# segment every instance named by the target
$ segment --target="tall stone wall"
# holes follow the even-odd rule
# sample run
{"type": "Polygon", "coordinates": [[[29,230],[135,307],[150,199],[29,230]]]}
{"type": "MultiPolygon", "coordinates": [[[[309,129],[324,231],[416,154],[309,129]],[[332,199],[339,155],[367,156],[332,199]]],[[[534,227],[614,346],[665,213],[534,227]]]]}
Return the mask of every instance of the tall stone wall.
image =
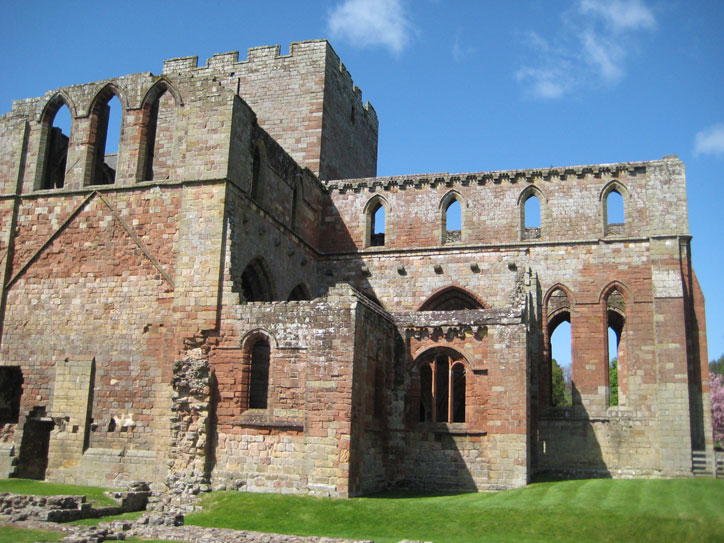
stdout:
{"type": "MultiPolygon", "coordinates": [[[[329,280],[344,280],[381,302],[382,307],[414,310],[451,285],[474,295],[488,308],[505,308],[518,269],[533,268],[540,282],[543,334],[548,342],[556,322],[548,322],[548,297],[559,288],[569,294],[574,405],[563,413],[550,407],[550,351],[540,353],[535,363],[537,385],[532,419],[540,422],[540,438],[536,447],[539,471],[574,470],[624,475],[638,472],[677,475],[690,471],[693,429],[689,422],[690,414],[704,411],[700,394],[701,370],[686,376],[684,370],[692,356],[681,324],[695,305],[682,292],[688,268],[688,231],[686,206],[671,203],[686,200],[683,164],[669,156],[661,161],[535,171],[518,171],[341,181],[330,183],[329,218],[322,268],[336,271],[329,280]],[[626,331],[621,341],[626,356],[619,370],[619,406],[609,406],[608,353],[606,300],[613,290],[623,294],[626,331]],[[369,246],[369,203],[376,201],[386,207],[384,246],[369,246]],[[451,241],[444,233],[444,211],[451,194],[462,204],[462,226],[458,241],[451,241]],[[523,210],[526,195],[535,194],[541,201],[541,224],[536,238],[526,238],[523,210]],[[608,226],[606,219],[606,191],[614,189],[623,196],[625,216],[623,225],[608,226]],[[671,458],[646,450],[653,442],[671,458]],[[671,419],[665,422],[659,413],[665,409],[671,419]]],[[[698,319],[688,335],[699,342],[703,321],[698,319]]],[[[702,436],[708,431],[700,417],[694,426],[702,436]]],[[[699,357],[688,366],[703,367],[699,357]]]]}
{"type": "Polygon", "coordinates": [[[368,104],[363,105],[359,89],[353,86],[351,78],[326,39],[291,43],[289,55],[281,55],[279,46],[256,47],[249,49],[247,59],[240,62],[238,51],[213,55],[203,67],[198,67],[198,57],[184,57],[164,61],[163,74],[172,77],[215,78],[219,85],[238,93],[256,112],[260,125],[301,165],[308,168],[322,179],[358,177],[376,174],[378,120],[374,109],[368,104]],[[356,119],[352,123],[353,110],[356,119]]]}

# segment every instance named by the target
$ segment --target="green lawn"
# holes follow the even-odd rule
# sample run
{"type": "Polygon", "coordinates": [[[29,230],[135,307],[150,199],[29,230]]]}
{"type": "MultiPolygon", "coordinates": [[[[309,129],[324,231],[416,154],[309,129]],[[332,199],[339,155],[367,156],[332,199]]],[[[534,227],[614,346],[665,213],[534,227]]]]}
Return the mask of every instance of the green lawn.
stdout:
{"type": "Polygon", "coordinates": [[[430,496],[395,494],[345,500],[280,495],[227,492],[212,493],[203,497],[204,510],[186,517],[186,524],[304,535],[372,539],[379,543],[396,543],[402,539],[425,540],[437,543],[526,542],[634,542],[724,542],[724,481],[708,479],[646,480],[615,480],[597,479],[533,484],[525,488],[503,492],[430,496]]]}
{"type": "Polygon", "coordinates": [[[57,495],[85,495],[88,501],[93,502],[98,506],[117,505],[117,503],[103,493],[111,489],[94,487],[53,483],[42,481],[26,479],[18,479],[12,478],[0,480],[0,492],[6,492],[20,494],[44,496],[57,495]]]}
{"type": "Polygon", "coordinates": [[[11,526],[0,527],[0,542],[5,543],[17,543],[52,542],[61,541],[66,534],[59,532],[55,532],[12,527],[11,526]]]}

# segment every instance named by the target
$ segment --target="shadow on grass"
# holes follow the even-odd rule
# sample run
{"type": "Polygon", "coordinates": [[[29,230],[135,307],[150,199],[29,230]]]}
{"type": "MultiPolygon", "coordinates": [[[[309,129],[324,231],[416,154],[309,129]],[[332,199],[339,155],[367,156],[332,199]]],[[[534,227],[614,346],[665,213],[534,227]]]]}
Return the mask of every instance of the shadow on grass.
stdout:
{"type": "Polygon", "coordinates": [[[613,479],[610,473],[591,474],[579,475],[556,472],[541,472],[533,475],[531,479],[530,483],[556,482],[581,480],[598,479],[613,479]]]}
{"type": "Polygon", "coordinates": [[[432,498],[458,496],[472,494],[478,494],[474,491],[464,492],[442,491],[423,491],[407,489],[392,489],[376,493],[361,496],[351,499],[394,499],[399,500],[432,498]]]}

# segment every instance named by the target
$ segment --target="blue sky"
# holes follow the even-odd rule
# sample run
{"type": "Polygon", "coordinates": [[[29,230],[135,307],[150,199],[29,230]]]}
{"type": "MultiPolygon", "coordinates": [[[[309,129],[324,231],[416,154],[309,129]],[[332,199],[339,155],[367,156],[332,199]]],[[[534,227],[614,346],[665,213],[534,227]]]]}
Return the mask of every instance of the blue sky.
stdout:
{"type": "Polygon", "coordinates": [[[706,297],[710,360],[724,354],[724,289],[717,286],[724,266],[723,212],[718,189],[724,169],[724,1],[587,0],[543,1],[342,0],[241,2],[125,2],[5,2],[0,23],[0,114],[10,110],[11,100],[42,95],[48,89],[144,71],[160,73],[164,59],[198,54],[201,64],[214,53],[239,50],[243,59],[249,46],[280,44],[286,53],[290,42],[327,37],[380,117],[378,175],[497,170],[658,159],[676,153],[687,165],[689,212],[695,267],[706,297]]]}

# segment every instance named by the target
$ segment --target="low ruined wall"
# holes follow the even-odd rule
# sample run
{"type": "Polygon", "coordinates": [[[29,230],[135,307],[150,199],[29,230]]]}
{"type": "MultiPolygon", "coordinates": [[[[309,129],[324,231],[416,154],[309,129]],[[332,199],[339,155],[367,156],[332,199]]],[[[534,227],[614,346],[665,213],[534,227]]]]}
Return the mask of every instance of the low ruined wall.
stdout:
{"type": "Polygon", "coordinates": [[[428,490],[469,491],[500,490],[524,486],[527,482],[526,447],[526,436],[514,435],[470,435],[447,433],[421,432],[410,436],[404,471],[407,483],[410,487],[428,490]]]}
{"type": "Polygon", "coordinates": [[[656,421],[650,418],[643,418],[621,408],[612,408],[606,418],[592,419],[573,416],[571,409],[559,408],[555,416],[543,418],[538,423],[539,434],[538,449],[536,455],[536,471],[567,476],[598,476],[620,478],[640,476],[678,475],[665,473],[662,469],[658,439],[659,427],[656,421]]]}
{"type": "Polygon", "coordinates": [[[141,511],[145,509],[150,495],[150,491],[145,483],[133,483],[131,491],[113,493],[112,497],[119,503],[115,506],[94,507],[91,503],[86,502],[86,497],[82,495],[39,496],[4,493],[0,493],[0,519],[15,521],[34,519],[51,522],[68,522],[88,518],[96,518],[136,511],[141,511]]]}
{"type": "Polygon", "coordinates": [[[301,493],[324,496],[338,496],[338,485],[345,482],[338,480],[338,471],[335,465],[338,461],[339,455],[337,443],[327,438],[304,436],[299,432],[278,432],[267,429],[256,434],[244,429],[236,433],[219,435],[219,443],[216,467],[214,471],[214,487],[256,492],[301,493]]]}

